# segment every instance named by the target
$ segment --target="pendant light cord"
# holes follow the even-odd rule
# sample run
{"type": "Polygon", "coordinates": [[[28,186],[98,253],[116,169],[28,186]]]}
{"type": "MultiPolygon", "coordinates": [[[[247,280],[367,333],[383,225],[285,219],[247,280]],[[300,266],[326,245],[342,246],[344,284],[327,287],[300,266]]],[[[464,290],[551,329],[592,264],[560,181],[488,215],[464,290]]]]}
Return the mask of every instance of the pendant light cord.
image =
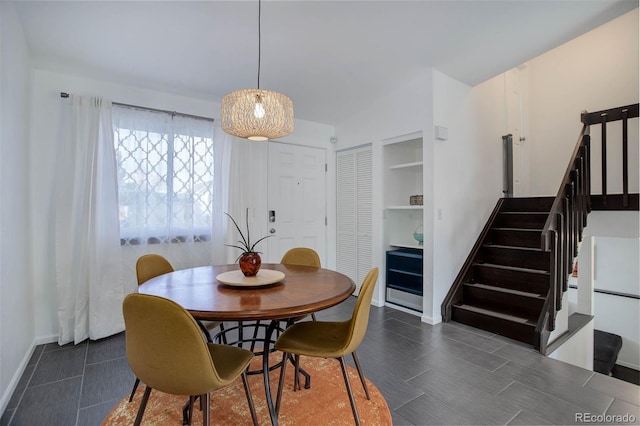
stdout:
{"type": "Polygon", "coordinates": [[[261,58],[261,0],[258,1],[259,6],[258,11],[258,63],[257,84],[257,88],[260,89],[260,80],[261,58]]]}

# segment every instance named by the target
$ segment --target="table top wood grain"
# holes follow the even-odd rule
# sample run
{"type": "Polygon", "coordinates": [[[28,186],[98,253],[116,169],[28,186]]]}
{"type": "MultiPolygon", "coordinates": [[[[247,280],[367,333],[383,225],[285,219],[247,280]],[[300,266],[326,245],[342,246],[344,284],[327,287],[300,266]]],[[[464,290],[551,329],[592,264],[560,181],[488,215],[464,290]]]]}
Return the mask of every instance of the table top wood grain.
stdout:
{"type": "Polygon", "coordinates": [[[262,264],[261,269],[279,270],[286,275],[281,282],[265,286],[253,287],[235,287],[219,283],[215,277],[221,273],[238,269],[238,264],[207,266],[179,270],[153,278],[139,286],[138,292],[162,297],[175,301],[186,309],[198,320],[237,321],[264,319],[268,320],[281,319],[305,315],[336,305],[345,300],[353,293],[356,287],[353,281],[345,275],[332,270],[303,266],[276,264],[262,264]]]}

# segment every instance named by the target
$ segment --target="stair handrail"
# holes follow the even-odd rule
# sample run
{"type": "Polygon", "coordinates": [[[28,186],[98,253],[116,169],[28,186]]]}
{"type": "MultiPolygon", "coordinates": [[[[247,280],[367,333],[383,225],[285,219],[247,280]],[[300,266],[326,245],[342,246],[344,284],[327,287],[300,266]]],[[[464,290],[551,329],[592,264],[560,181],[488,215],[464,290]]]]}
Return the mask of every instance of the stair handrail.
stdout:
{"type": "MultiPolygon", "coordinates": [[[[575,161],[585,142],[585,138],[590,139],[588,124],[584,124],[581,131],[574,149],[570,160],[550,210],[549,215],[543,227],[541,234],[541,249],[544,251],[550,251],[551,245],[551,231],[557,230],[557,225],[556,220],[557,214],[561,214],[561,205],[566,193],[566,186],[571,183],[571,177],[574,167],[575,161]]],[[[590,170],[590,165],[588,161],[585,165],[590,170]]]]}
{"type": "Polygon", "coordinates": [[[590,144],[589,125],[584,123],[575,146],[559,188],[551,207],[541,233],[541,250],[550,253],[550,261],[549,290],[542,310],[536,325],[534,347],[545,355],[550,334],[555,328],[556,312],[562,309],[562,294],[567,288],[567,278],[573,264],[573,260],[577,253],[578,246],[590,207],[590,144]]]}
{"type": "MultiPolygon", "coordinates": [[[[555,330],[555,313],[562,308],[562,294],[567,290],[568,276],[572,268],[574,259],[578,252],[578,245],[582,238],[582,233],[587,221],[587,216],[591,209],[591,181],[590,124],[602,124],[603,142],[603,164],[606,159],[606,122],[623,120],[623,144],[624,148],[623,171],[624,203],[628,206],[627,170],[626,172],[627,119],[639,117],[638,104],[624,106],[590,113],[583,111],[580,116],[583,126],[548,216],[541,233],[541,249],[550,253],[550,286],[548,295],[535,329],[536,341],[533,346],[545,355],[549,332],[555,330]]],[[[603,194],[606,198],[606,177],[603,176],[603,194]]],[[[603,175],[606,175],[606,169],[603,165],[603,175]]]]}

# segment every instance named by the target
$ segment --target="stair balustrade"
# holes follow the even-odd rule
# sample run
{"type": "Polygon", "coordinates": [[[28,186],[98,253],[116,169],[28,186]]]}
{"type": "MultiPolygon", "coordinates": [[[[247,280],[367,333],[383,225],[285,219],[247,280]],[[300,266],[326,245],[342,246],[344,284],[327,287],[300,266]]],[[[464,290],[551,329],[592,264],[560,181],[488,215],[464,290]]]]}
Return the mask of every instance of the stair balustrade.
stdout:
{"type": "Polygon", "coordinates": [[[455,320],[528,343],[543,354],[547,353],[549,336],[555,328],[556,313],[562,309],[562,300],[579,246],[589,212],[593,209],[638,209],[638,194],[628,194],[628,119],[638,117],[638,104],[590,113],[583,112],[581,116],[583,126],[555,197],[521,198],[504,198],[500,199],[441,305],[443,321],[455,320]],[[622,169],[623,195],[607,195],[606,152],[607,148],[606,123],[623,120],[622,135],[623,165],[622,169]],[[602,195],[596,195],[598,206],[594,208],[591,191],[591,144],[590,127],[593,123],[602,125],[602,195]],[[535,328],[531,332],[531,323],[536,317],[535,328]]]}

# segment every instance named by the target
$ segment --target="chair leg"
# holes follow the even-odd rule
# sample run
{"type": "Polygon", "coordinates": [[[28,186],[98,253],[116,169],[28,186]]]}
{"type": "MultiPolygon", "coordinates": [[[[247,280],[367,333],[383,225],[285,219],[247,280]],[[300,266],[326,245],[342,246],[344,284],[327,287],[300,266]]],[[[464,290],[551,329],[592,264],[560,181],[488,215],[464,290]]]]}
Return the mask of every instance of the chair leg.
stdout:
{"type": "Polygon", "coordinates": [[[133,388],[130,395],[129,402],[132,402],[134,395],[140,382],[140,379],[136,377],[133,388]]]}
{"type": "Polygon", "coordinates": [[[279,378],[275,409],[276,413],[279,413],[284,383],[285,372],[286,370],[287,361],[290,355],[284,351],[281,364],[281,369],[279,378]]]}
{"type": "Polygon", "coordinates": [[[210,395],[211,394],[207,393],[206,394],[200,395],[202,411],[203,413],[203,426],[209,426],[210,424],[210,395]]]}
{"type": "Polygon", "coordinates": [[[315,313],[312,313],[311,316],[313,321],[317,321],[315,313]]]}
{"type": "Polygon", "coordinates": [[[367,385],[365,379],[364,375],[363,375],[359,361],[355,349],[352,353],[352,356],[358,372],[360,379],[361,382],[363,386],[367,400],[370,400],[370,397],[367,385]]]}
{"type": "Polygon", "coordinates": [[[339,357],[340,364],[345,382],[350,401],[355,422],[357,426],[360,426],[360,421],[355,401],[349,380],[345,362],[343,357],[339,357]]]}
{"type": "Polygon", "coordinates": [[[183,407],[183,417],[182,424],[185,425],[192,425],[193,412],[193,408],[195,401],[198,397],[199,396],[196,396],[190,395],[188,400],[187,402],[183,407]]]}
{"type": "Polygon", "coordinates": [[[300,384],[300,380],[299,376],[300,372],[299,363],[300,359],[300,355],[296,354],[294,357],[294,391],[301,390],[300,384]]]}
{"type": "Polygon", "coordinates": [[[148,386],[146,386],[138,412],[134,423],[134,426],[139,426],[141,423],[146,406],[152,389],[148,386]]]}
{"type": "MultiPolygon", "coordinates": [[[[305,389],[310,389],[311,385],[310,384],[311,377],[309,373],[304,370],[299,368],[298,371],[298,384],[296,387],[294,378],[294,390],[300,390],[300,380],[299,375],[303,375],[305,379],[304,386],[305,389]]],[[[295,360],[293,356],[294,355],[289,354],[287,358],[291,361],[291,362],[295,367],[295,360]]]]}
{"type": "Polygon", "coordinates": [[[200,396],[201,395],[190,395],[188,400],[183,407],[183,418],[182,425],[192,425],[193,417],[193,411],[194,405],[197,399],[200,398],[200,409],[202,412],[204,402],[200,396]]]}
{"type": "Polygon", "coordinates": [[[242,375],[242,379],[250,411],[252,419],[254,426],[258,426],[258,421],[254,403],[252,397],[251,391],[248,383],[247,374],[245,370],[242,375]]]}

